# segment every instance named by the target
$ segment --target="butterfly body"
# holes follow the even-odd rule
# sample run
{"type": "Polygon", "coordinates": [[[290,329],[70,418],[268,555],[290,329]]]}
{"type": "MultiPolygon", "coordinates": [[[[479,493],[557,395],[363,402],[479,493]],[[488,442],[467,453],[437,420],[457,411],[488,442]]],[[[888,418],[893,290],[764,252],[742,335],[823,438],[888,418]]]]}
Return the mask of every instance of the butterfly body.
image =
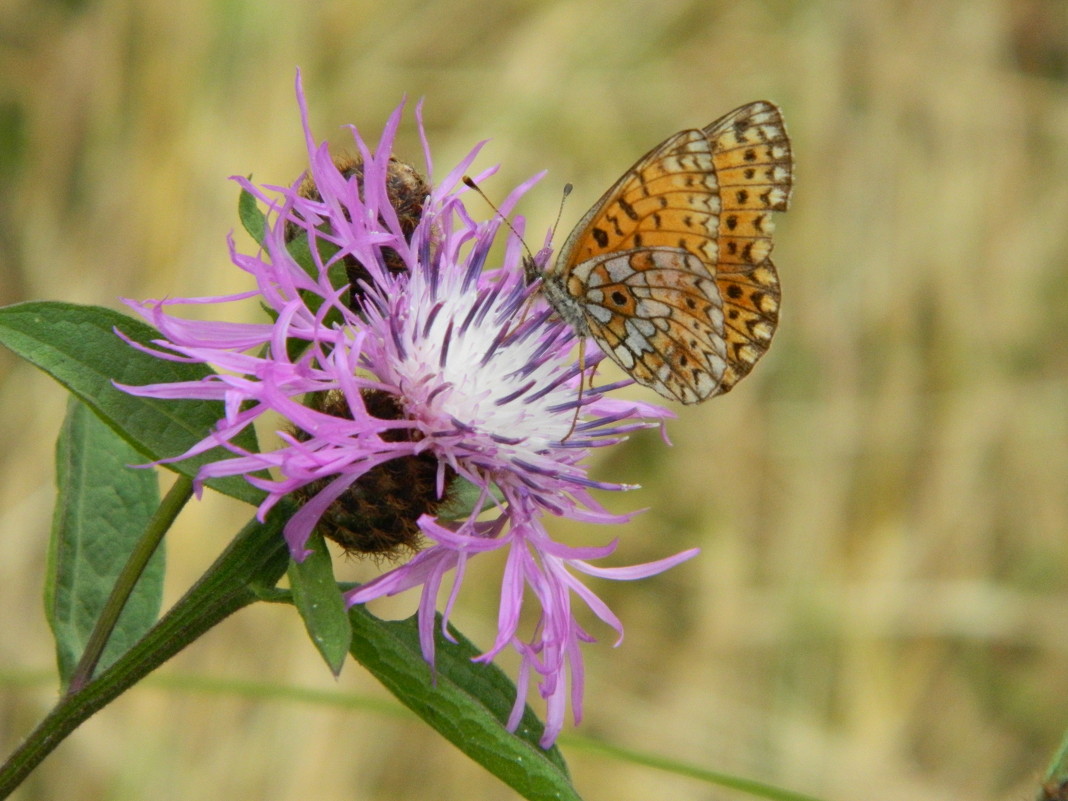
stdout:
{"type": "Polygon", "coordinates": [[[771,103],[759,101],[736,109],[703,129],[680,131],[644,156],[585,214],[562,246],[554,266],[540,273],[532,264],[528,269],[531,278],[541,277],[544,298],[579,335],[592,337],[606,354],[638,382],[668,397],[690,405],[728,391],[765,352],[778,323],[779,279],[770,258],[772,222],[769,212],[786,210],[792,185],[793,159],[779,110],[771,103]]]}

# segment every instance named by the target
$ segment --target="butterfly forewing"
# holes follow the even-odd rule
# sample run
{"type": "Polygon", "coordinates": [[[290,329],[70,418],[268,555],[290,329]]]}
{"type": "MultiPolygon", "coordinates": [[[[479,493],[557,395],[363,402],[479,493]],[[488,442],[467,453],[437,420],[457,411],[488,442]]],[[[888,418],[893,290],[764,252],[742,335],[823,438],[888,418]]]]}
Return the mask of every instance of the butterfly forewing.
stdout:
{"type": "Polygon", "coordinates": [[[638,382],[682,403],[694,403],[729,390],[767,350],[778,321],[779,285],[771,259],[772,212],[786,210],[792,185],[792,155],[779,110],[771,103],[760,101],[738,108],[703,129],[679,132],[645,155],[593,206],[566,240],[554,267],[544,274],[546,298],[581,334],[590,334],[605,352],[638,382]]]}
{"type": "Polygon", "coordinates": [[[691,130],[678,133],[647,154],[627,172],[582,219],[562,247],[556,269],[565,272],[575,265],[598,255],[631,249],[665,247],[686,249],[704,259],[715,259],[719,206],[714,168],[709,140],[701,131],[691,130]]]}

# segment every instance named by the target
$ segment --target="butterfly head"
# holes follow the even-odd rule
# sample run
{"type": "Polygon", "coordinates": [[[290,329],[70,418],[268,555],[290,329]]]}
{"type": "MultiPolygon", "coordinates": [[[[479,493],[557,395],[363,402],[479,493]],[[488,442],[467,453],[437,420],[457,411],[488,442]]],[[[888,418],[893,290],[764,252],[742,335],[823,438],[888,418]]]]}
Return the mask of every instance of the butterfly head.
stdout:
{"type": "Polygon", "coordinates": [[[528,285],[534,284],[537,281],[544,278],[553,252],[551,248],[546,246],[542,248],[535,254],[528,254],[523,257],[523,266],[525,278],[528,285]]]}

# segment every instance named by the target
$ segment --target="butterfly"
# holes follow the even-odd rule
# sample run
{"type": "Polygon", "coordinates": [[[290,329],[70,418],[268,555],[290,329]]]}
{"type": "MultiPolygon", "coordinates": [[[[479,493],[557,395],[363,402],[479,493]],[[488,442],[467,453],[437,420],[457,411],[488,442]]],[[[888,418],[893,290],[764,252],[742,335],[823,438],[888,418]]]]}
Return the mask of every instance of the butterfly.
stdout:
{"type": "Polygon", "coordinates": [[[527,281],[541,281],[541,294],[578,335],[589,337],[636,382],[688,405],[728,392],[766,352],[778,323],[780,292],[777,272],[770,258],[773,211],[787,210],[793,181],[792,151],[779,108],[767,101],[756,101],[735,109],[704,128],[680,131],[643,156],[591,207],[565,241],[553,266],[543,270],[531,259],[526,264],[527,281]]]}

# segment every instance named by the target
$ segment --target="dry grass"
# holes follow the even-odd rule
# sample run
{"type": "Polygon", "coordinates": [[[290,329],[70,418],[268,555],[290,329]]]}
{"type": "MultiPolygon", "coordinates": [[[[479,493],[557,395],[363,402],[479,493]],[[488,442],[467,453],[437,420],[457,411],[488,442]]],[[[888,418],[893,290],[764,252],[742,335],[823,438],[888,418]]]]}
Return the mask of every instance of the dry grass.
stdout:
{"type": "MultiPolygon", "coordinates": [[[[523,207],[535,231],[549,225],[564,181],[577,185],[565,229],[636,154],[678,128],[704,124],[738,103],[764,96],[783,105],[799,161],[795,206],[779,223],[776,252],[784,287],[784,322],[766,361],[730,397],[680,412],[670,452],[651,435],[637,438],[602,462],[597,473],[645,485],[613,505],[653,509],[627,528],[619,559],[652,558],[698,542],[702,558],[657,580],[603,589],[629,626],[624,646],[591,648],[588,717],[580,732],[836,799],[1026,798],[1068,721],[1068,353],[1063,344],[1068,313],[1068,14],[1059,0],[872,0],[866,3],[571,0],[490,4],[466,0],[327,3],[5,0],[0,16],[0,299],[50,298],[115,305],[117,296],[213,294],[245,287],[227,261],[222,237],[236,224],[233,173],[284,183],[302,170],[302,146],[292,92],[294,66],[303,66],[316,131],[341,142],[343,122],[374,132],[402,94],[423,97],[438,166],[447,166],[479,138],[493,137],[482,164],[504,163],[493,193],[546,166],[551,174],[523,207]]],[[[96,717],[47,761],[18,799],[509,799],[513,794],[418,724],[349,711],[139,688],[96,717]]],[[[0,356],[0,507],[5,546],[0,564],[0,669],[48,666],[52,655],[39,600],[51,502],[51,448],[63,412],[59,389],[9,356],[0,356]]],[[[164,670],[332,687],[291,612],[254,607],[183,654],[164,670]]],[[[571,761],[578,786],[589,799],[727,798],[692,782],[578,754],[571,761]]],[[[199,573],[247,511],[208,502],[189,512],[170,543],[169,600],[199,573]]],[[[51,691],[9,687],[0,691],[0,747],[6,753],[42,712],[51,691]]],[[[492,590],[470,592],[457,622],[487,643],[492,590]]],[[[353,664],[339,687],[379,693],[353,664]]],[[[573,528],[572,541],[602,541],[607,532],[573,528]]],[[[401,146],[418,155],[413,125],[407,124],[401,146]]]]}

